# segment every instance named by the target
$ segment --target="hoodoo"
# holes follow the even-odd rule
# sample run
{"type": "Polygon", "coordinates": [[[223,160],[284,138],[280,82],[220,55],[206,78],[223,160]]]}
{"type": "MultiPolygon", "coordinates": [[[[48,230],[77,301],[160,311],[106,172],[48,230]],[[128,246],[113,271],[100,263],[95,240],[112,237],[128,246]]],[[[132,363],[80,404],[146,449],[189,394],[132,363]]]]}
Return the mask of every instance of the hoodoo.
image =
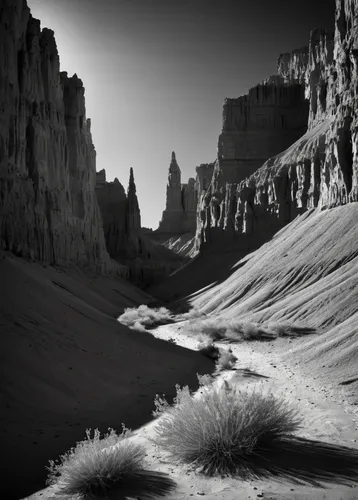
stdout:
{"type": "Polygon", "coordinates": [[[187,184],[181,184],[181,171],[176,159],[175,152],[172,152],[168,175],[168,180],[166,192],[166,208],[163,212],[162,218],[158,228],[158,232],[179,234],[189,232],[194,232],[196,225],[196,211],[198,194],[196,183],[194,178],[190,178],[187,184]]]}

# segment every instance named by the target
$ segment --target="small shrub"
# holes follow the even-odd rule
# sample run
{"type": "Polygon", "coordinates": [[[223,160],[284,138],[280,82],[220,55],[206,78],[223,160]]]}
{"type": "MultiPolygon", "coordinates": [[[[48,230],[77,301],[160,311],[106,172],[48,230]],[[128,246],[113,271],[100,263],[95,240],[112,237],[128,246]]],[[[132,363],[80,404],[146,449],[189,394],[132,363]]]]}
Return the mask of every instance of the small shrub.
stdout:
{"type": "Polygon", "coordinates": [[[265,327],[266,330],[272,331],[275,335],[279,337],[284,336],[294,337],[302,335],[307,335],[316,333],[316,329],[312,327],[301,326],[287,323],[268,323],[265,327]]]}
{"type": "Polygon", "coordinates": [[[220,348],[219,356],[216,365],[216,371],[231,370],[234,366],[238,358],[233,354],[231,350],[221,349],[220,348]]]}
{"type": "Polygon", "coordinates": [[[214,380],[214,379],[210,374],[206,374],[202,375],[198,374],[197,375],[198,382],[200,387],[208,386],[212,384],[214,380]]]}
{"type": "Polygon", "coordinates": [[[187,333],[201,339],[209,338],[213,341],[232,342],[241,342],[245,340],[273,340],[280,336],[297,336],[301,335],[312,334],[316,332],[315,328],[304,327],[292,324],[284,323],[269,323],[261,324],[244,320],[236,319],[228,319],[217,317],[212,317],[188,322],[187,329],[187,333]]]}
{"type": "Polygon", "coordinates": [[[209,337],[214,341],[222,340],[225,337],[226,327],[224,323],[218,318],[209,318],[203,319],[189,321],[187,328],[187,334],[197,336],[203,334],[209,337]]]}
{"type": "Polygon", "coordinates": [[[209,475],[222,474],[245,477],[254,476],[255,461],[261,460],[260,454],[269,447],[274,447],[280,439],[285,438],[300,427],[301,421],[296,411],[289,407],[285,401],[276,399],[271,393],[265,394],[258,392],[241,392],[227,383],[219,388],[203,388],[201,397],[193,398],[187,386],[182,389],[178,386],[174,407],[163,406],[163,414],[155,429],[156,435],[154,440],[166,449],[177,462],[201,467],[202,472],[209,475]]]}
{"type": "Polygon", "coordinates": [[[95,429],[93,438],[90,429],[86,429],[86,438],[65,454],[60,457],[60,463],[50,462],[47,484],[51,485],[57,483],[61,486],[60,492],[64,495],[72,495],[79,499],[88,500],[106,498],[112,493],[122,493],[125,497],[143,495],[151,497],[155,495],[163,495],[175,487],[175,483],[163,474],[152,471],[144,470],[143,465],[145,454],[145,449],[128,438],[128,430],[123,425],[123,431],[120,436],[112,429],[101,439],[99,430],[95,429]]]}
{"type": "Polygon", "coordinates": [[[130,328],[138,330],[142,330],[163,324],[171,323],[174,322],[174,318],[171,312],[167,309],[165,307],[155,308],[152,309],[145,305],[142,305],[137,308],[126,308],[123,314],[118,317],[118,321],[123,324],[124,324],[130,328]]]}
{"type": "Polygon", "coordinates": [[[206,342],[208,343],[200,343],[198,346],[198,351],[203,355],[212,359],[216,361],[219,359],[220,355],[220,349],[211,342],[206,342]]]}

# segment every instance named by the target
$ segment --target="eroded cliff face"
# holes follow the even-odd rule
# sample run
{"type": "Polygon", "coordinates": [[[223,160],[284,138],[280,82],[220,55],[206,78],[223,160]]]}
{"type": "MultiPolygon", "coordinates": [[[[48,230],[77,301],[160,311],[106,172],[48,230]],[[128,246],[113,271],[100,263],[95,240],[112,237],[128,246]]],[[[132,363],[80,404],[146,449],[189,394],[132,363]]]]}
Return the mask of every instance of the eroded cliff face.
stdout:
{"type": "Polygon", "coordinates": [[[157,230],[160,233],[169,233],[179,235],[185,233],[195,233],[196,225],[196,215],[198,194],[197,186],[194,178],[189,178],[188,183],[181,183],[181,171],[176,159],[175,151],[173,152],[169,168],[166,195],[166,207],[163,212],[161,221],[157,230]]]}
{"type": "MultiPolygon", "coordinates": [[[[91,136],[90,123],[85,114],[84,88],[80,79],[75,75],[71,78],[59,71],[59,58],[53,32],[47,29],[41,30],[39,21],[33,18],[24,0],[4,0],[0,13],[0,114],[0,224],[1,248],[14,252],[19,255],[51,264],[68,265],[72,264],[104,271],[112,270],[112,266],[105,244],[100,213],[95,194],[95,152],[91,136]]],[[[115,266],[120,275],[126,269],[115,266]]]]}
{"type": "Polygon", "coordinates": [[[104,169],[97,173],[96,193],[99,206],[102,214],[104,233],[107,249],[111,257],[127,267],[130,280],[138,286],[145,287],[159,282],[181,266],[187,260],[174,252],[155,243],[150,236],[141,228],[141,218],[134,177],[132,168],[130,171],[129,182],[127,193],[117,178],[112,182],[107,182],[104,169]]]}
{"type": "Polygon", "coordinates": [[[210,189],[199,205],[199,225],[197,235],[197,247],[204,248],[207,243],[220,244],[225,238],[235,243],[255,246],[269,237],[281,227],[308,209],[317,207],[323,209],[351,202],[358,201],[358,166],[357,155],[358,135],[357,102],[358,20],[358,0],[336,0],[336,21],[334,38],[328,31],[312,31],[307,57],[300,51],[279,57],[278,76],[287,86],[300,84],[305,86],[304,92],[309,104],[306,133],[287,149],[266,161],[254,174],[239,183],[224,176],[217,160],[210,189]]]}

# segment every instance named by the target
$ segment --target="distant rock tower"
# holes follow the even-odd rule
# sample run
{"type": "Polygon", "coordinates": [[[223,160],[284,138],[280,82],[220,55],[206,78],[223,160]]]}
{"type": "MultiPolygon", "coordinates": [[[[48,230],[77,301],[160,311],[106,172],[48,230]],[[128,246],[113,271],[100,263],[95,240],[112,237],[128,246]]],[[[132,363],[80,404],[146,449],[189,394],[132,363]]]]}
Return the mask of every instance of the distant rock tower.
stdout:
{"type": "Polygon", "coordinates": [[[169,167],[168,180],[166,191],[166,208],[163,212],[162,219],[159,225],[158,231],[172,233],[183,233],[195,231],[196,225],[197,192],[195,188],[195,180],[192,178],[189,179],[188,184],[181,184],[181,171],[176,159],[175,152],[172,152],[171,162],[169,167]]]}

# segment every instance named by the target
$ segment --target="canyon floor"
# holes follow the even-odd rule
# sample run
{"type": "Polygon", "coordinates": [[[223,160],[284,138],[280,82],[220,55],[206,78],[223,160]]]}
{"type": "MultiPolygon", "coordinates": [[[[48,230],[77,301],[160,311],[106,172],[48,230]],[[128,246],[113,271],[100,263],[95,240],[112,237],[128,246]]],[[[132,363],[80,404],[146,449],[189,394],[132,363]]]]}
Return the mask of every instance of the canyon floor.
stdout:
{"type": "MultiPolygon", "coordinates": [[[[305,447],[304,462],[298,476],[302,478],[310,467],[317,471],[316,484],[296,484],[283,477],[246,481],[216,478],[209,479],[177,466],[150,441],[155,423],[151,417],[154,395],[165,393],[169,401],[175,395],[174,384],[187,385],[193,390],[197,389],[197,374],[213,373],[212,361],[195,351],[199,342],[186,335],[186,322],[162,326],[148,333],[130,330],[116,320],[124,308],[153,303],[152,297],[123,281],[85,274],[75,270],[54,269],[27,262],[4,253],[0,265],[0,274],[7,286],[1,288],[1,325],[8,334],[2,337],[3,399],[5,404],[1,419],[3,451],[7,459],[2,487],[6,499],[61,499],[55,487],[43,489],[45,477],[44,466],[84,438],[85,429],[99,427],[103,433],[110,426],[120,431],[122,421],[136,431],[133,439],[140,439],[148,449],[148,468],[168,472],[179,486],[167,499],[180,500],[204,495],[208,498],[239,499],[302,500],[308,499],[356,500],[358,496],[357,474],[349,480],[345,477],[344,464],[334,455],[305,447]],[[327,460],[333,468],[329,483],[322,479],[327,460]]],[[[217,379],[228,378],[242,387],[260,385],[271,388],[278,396],[282,395],[300,410],[305,422],[298,436],[358,450],[358,427],[357,367],[358,353],[358,225],[358,203],[323,211],[312,210],[294,220],[258,249],[246,255],[207,255],[187,266],[156,288],[156,298],[173,302],[172,307],[192,308],[210,315],[264,322],[269,320],[303,324],[317,329],[317,333],[298,338],[280,338],[271,342],[250,341],[231,345],[237,359],[236,370],[226,372],[217,379]],[[248,369],[268,378],[251,377],[248,369]]]]}
{"type": "MultiPolygon", "coordinates": [[[[343,446],[358,450],[358,406],[346,403],[342,391],[329,384],[325,385],[317,381],[315,375],[304,369],[304,356],[290,357],[293,348],[308,342],[307,339],[279,339],[272,342],[253,341],[231,346],[238,359],[234,370],[223,372],[215,383],[220,383],[224,378],[243,388],[261,385],[272,390],[275,394],[284,396],[291,404],[299,408],[304,420],[304,425],[299,435],[306,438],[343,446]],[[269,378],[260,378],[250,375],[247,369],[269,378]]],[[[178,483],[177,489],[165,498],[172,500],[181,500],[204,496],[208,499],[222,499],[226,500],[263,498],[267,500],[324,500],[356,500],[358,496],[358,482],[344,480],[338,475],[332,475],[332,480],[328,482],[321,480],[318,473],[316,479],[318,485],[306,484],[296,484],[284,477],[256,480],[243,480],[227,478],[207,478],[184,467],[179,467],[170,461],[165,452],[150,441],[155,435],[154,429],[156,422],[154,421],[141,427],[132,438],[144,444],[148,451],[148,468],[167,473],[178,483]]],[[[185,323],[160,327],[148,334],[167,341],[174,340],[177,344],[190,349],[196,349],[198,342],[185,335],[185,323]]],[[[55,486],[28,497],[28,500],[61,500],[62,496],[58,494],[55,486]]],[[[321,465],[324,470],[324,458],[320,455],[321,465]]],[[[225,344],[216,345],[228,348],[225,344]]],[[[307,464],[311,460],[307,455],[307,464]]],[[[306,465],[302,464],[303,472],[306,465]]]]}

